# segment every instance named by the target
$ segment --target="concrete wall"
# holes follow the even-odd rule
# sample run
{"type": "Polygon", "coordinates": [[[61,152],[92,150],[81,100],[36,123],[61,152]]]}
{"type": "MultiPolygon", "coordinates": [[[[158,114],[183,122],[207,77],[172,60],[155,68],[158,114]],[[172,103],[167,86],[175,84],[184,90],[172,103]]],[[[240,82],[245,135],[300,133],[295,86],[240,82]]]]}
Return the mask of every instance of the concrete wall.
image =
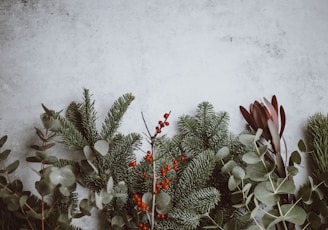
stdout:
{"type": "MultiPolygon", "coordinates": [[[[172,110],[171,123],[175,123],[182,114],[192,114],[199,103],[205,100],[211,102],[217,111],[229,111],[231,130],[237,133],[244,129],[244,122],[239,112],[239,105],[247,106],[253,101],[276,94],[280,103],[284,105],[287,116],[287,123],[285,135],[289,150],[295,149],[298,139],[302,137],[307,118],[316,112],[328,112],[327,79],[328,61],[328,2],[324,0],[272,0],[268,1],[254,0],[181,0],[152,1],[138,0],[98,0],[92,1],[70,0],[0,0],[0,135],[9,135],[7,146],[13,150],[12,158],[20,159],[23,166],[25,157],[34,153],[28,146],[35,142],[34,126],[40,127],[39,115],[42,111],[41,102],[58,111],[65,108],[73,100],[81,100],[83,87],[90,89],[95,100],[100,123],[115,99],[128,91],[137,96],[126,115],[121,128],[122,132],[145,132],[140,112],[145,114],[148,124],[155,124],[165,111],[172,110]]],[[[34,183],[30,178],[34,173],[28,166],[20,169],[16,176],[30,181],[32,188],[34,183]]],[[[88,219],[81,219],[77,224],[88,229],[94,228],[88,219]]],[[[171,134],[175,133],[174,125],[166,130],[171,134]]]]}

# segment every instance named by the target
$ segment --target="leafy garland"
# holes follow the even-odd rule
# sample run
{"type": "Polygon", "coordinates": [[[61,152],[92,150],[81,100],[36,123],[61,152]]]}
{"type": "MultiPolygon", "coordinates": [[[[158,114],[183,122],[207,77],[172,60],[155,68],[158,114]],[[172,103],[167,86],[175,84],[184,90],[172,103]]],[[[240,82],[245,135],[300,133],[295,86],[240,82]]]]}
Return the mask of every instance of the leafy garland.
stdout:
{"type": "MultiPolygon", "coordinates": [[[[309,152],[301,139],[298,144],[299,150],[285,154],[281,142],[285,143],[283,136],[286,120],[284,108],[278,105],[277,97],[273,96],[271,102],[264,98],[264,103],[257,101],[251,104],[249,111],[240,105],[240,111],[251,129],[237,137],[228,130],[229,115],[224,112],[215,112],[213,106],[207,102],[199,103],[194,116],[184,115],[178,119],[178,133],[170,139],[161,133],[169,124],[170,112],[166,113],[151,132],[142,113],[147,133],[145,138],[149,145],[149,150],[142,150],[146,155],[137,162],[136,151],[141,150],[142,136],[136,133],[124,135],[118,130],[123,117],[135,97],[131,94],[125,94],[117,99],[110,108],[100,130],[97,130],[97,114],[95,110],[95,102],[87,89],[83,89],[83,102],[71,102],[63,116],[42,104],[44,112],[41,116],[43,129],[35,128],[41,144],[30,146],[37,151],[34,156],[27,157],[28,162],[40,164],[41,171],[35,171],[40,177],[35,186],[39,194],[35,195],[23,190],[23,183],[18,180],[10,181],[10,174],[17,169],[20,161],[14,161],[0,170],[0,214],[2,229],[12,226],[28,229],[79,229],[71,225],[72,219],[91,215],[91,210],[96,209],[104,214],[108,222],[108,229],[263,229],[274,227],[278,229],[293,229],[297,225],[305,229],[323,229],[327,224],[328,211],[326,194],[328,189],[327,173],[327,133],[324,128],[327,124],[325,116],[317,114],[309,119],[309,144],[317,169],[304,185],[297,191],[293,177],[297,175],[302,153],[309,152]],[[54,147],[58,142],[64,144],[68,150],[80,152],[82,160],[57,159],[54,147]],[[82,186],[89,190],[89,197],[79,198],[76,186],[82,186]],[[44,201],[47,196],[52,196],[50,204],[44,201]],[[24,221],[16,221],[17,217],[24,221]],[[284,154],[289,157],[283,159],[284,154]]],[[[0,155],[0,160],[5,162],[11,150],[4,150],[0,155]]],[[[0,149],[7,140],[5,136],[0,139],[0,149]]]]}

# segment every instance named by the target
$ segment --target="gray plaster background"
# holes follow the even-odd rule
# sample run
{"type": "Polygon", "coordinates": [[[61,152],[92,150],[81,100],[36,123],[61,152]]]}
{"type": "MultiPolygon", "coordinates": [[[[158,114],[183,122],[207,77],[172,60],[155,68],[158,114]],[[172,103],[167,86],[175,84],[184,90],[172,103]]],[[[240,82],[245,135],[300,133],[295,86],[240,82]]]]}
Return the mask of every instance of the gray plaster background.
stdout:
{"type": "MultiPolygon", "coordinates": [[[[90,89],[95,101],[100,123],[113,101],[124,93],[132,92],[136,97],[126,115],[120,130],[125,133],[145,131],[140,112],[144,113],[149,124],[155,124],[165,111],[172,111],[171,122],[173,126],[166,130],[170,135],[175,133],[174,124],[182,114],[192,114],[199,103],[205,100],[211,102],[217,111],[226,110],[231,116],[230,128],[236,133],[243,130],[244,122],[239,112],[239,105],[248,106],[251,102],[276,94],[280,103],[284,105],[287,116],[287,124],[285,134],[289,150],[295,149],[298,140],[302,135],[308,117],[316,112],[328,113],[327,77],[328,65],[328,1],[324,0],[181,0],[150,1],[142,0],[100,0],[92,1],[70,0],[0,0],[0,135],[8,134],[9,138],[7,145],[13,152],[12,157],[21,160],[21,169],[16,175],[34,185],[32,166],[25,164],[25,157],[34,153],[28,146],[35,142],[34,127],[40,127],[39,115],[42,111],[41,102],[58,111],[65,108],[73,100],[81,100],[83,87],[90,89]]],[[[86,229],[96,229],[90,218],[83,218],[76,223],[86,229]]]]}

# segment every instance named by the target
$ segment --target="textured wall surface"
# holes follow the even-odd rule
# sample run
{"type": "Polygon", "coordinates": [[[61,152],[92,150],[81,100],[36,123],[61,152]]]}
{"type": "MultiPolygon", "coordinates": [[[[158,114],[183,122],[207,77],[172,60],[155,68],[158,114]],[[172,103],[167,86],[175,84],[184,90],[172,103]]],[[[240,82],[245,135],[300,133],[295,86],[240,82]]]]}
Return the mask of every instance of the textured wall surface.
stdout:
{"type": "MultiPolygon", "coordinates": [[[[253,0],[173,0],[160,1],[104,0],[91,1],[68,0],[0,0],[0,136],[7,134],[9,138],[7,146],[13,150],[12,158],[20,159],[23,166],[26,158],[34,152],[28,146],[35,142],[34,126],[40,127],[39,115],[42,111],[41,102],[58,111],[65,108],[73,100],[82,100],[82,88],[89,88],[96,102],[99,120],[103,119],[112,102],[124,93],[131,92],[137,97],[127,112],[121,128],[122,132],[145,132],[140,112],[145,114],[148,123],[153,124],[168,110],[172,111],[172,124],[183,114],[192,114],[199,103],[206,100],[212,103],[217,111],[227,111],[230,115],[230,129],[237,133],[243,130],[244,122],[239,112],[239,105],[247,106],[253,101],[276,94],[280,103],[284,105],[287,117],[285,137],[290,151],[295,149],[298,139],[302,137],[307,118],[316,112],[328,113],[328,41],[328,0],[273,0],[269,1],[253,0]]],[[[34,173],[29,165],[20,169],[16,176],[28,181],[34,173]]],[[[94,229],[92,222],[83,218],[76,223],[88,229],[94,229]]],[[[173,126],[165,130],[174,135],[173,126]]]]}

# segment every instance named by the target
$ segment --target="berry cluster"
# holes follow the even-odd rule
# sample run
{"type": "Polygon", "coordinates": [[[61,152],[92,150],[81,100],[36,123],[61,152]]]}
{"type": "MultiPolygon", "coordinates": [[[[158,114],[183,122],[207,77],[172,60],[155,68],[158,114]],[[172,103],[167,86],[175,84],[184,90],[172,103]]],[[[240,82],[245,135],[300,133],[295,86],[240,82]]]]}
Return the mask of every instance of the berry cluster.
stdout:
{"type": "Polygon", "coordinates": [[[161,133],[161,129],[165,127],[165,126],[169,126],[169,122],[167,120],[170,114],[171,113],[165,113],[163,117],[164,117],[165,120],[163,121],[161,120],[158,122],[158,126],[155,127],[156,131],[156,135],[157,134],[161,133]]]}
{"type": "Polygon", "coordinates": [[[150,208],[146,203],[142,202],[142,201],[141,197],[138,194],[134,194],[133,196],[135,201],[137,205],[137,211],[149,211],[150,209],[150,208]]]}
{"type": "Polygon", "coordinates": [[[139,223],[139,228],[142,230],[149,230],[149,228],[146,224],[142,223],[139,223]]]}

